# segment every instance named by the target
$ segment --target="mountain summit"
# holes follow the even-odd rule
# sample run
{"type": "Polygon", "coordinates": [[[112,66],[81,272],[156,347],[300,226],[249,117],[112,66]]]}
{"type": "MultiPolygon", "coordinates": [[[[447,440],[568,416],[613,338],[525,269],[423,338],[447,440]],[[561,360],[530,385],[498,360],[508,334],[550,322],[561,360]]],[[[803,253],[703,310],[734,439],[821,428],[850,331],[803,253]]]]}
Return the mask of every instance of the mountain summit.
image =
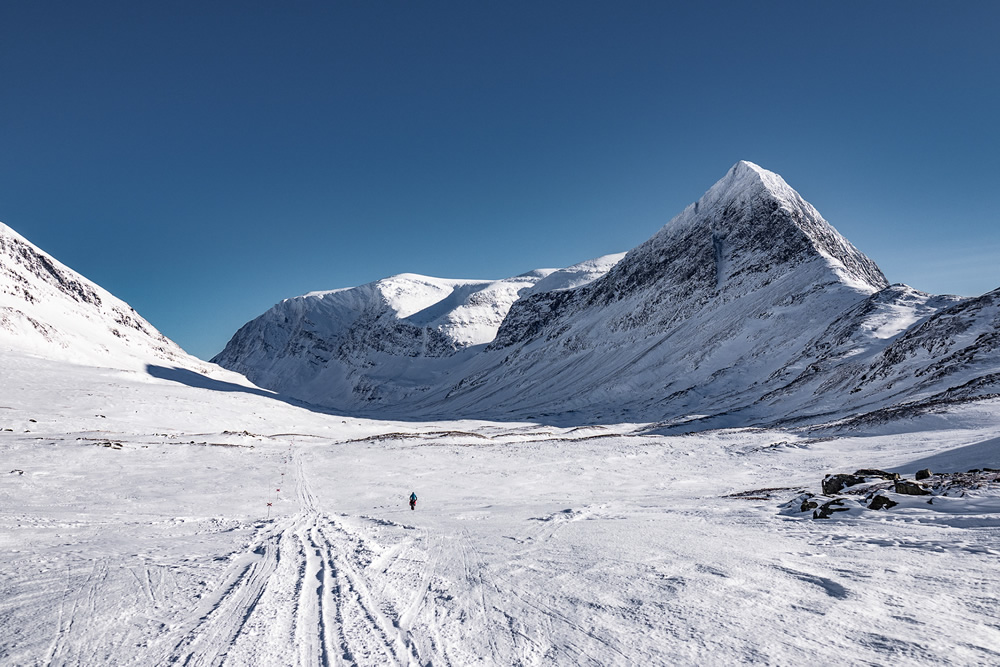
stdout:
{"type": "Polygon", "coordinates": [[[862,291],[876,291],[887,286],[888,282],[875,263],[846,240],[807,202],[778,175],[746,161],[740,161],[696,202],[690,205],[649,240],[635,249],[615,273],[625,279],[625,284],[617,280],[615,287],[634,287],[651,279],[659,279],[679,268],[692,272],[689,276],[672,276],[681,283],[693,277],[708,287],[713,283],[719,292],[733,291],[740,293],[751,287],[755,276],[785,272],[810,262],[823,265],[830,274],[829,279],[850,285],[862,291]]]}
{"type": "Polygon", "coordinates": [[[628,253],[607,275],[578,290],[527,297],[515,303],[487,351],[496,354],[476,360],[476,371],[449,391],[447,404],[482,415],[499,406],[516,414],[539,412],[561,414],[568,410],[593,412],[618,418],[661,419],[676,413],[715,413],[753,402],[768,384],[818,332],[817,323],[826,323],[889,284],[875,263],[847,241],[779,176],[748,162],[739,162],[698,201],[688,206],[647,241],[628,253]]]}
{"type": "Polygon", "coordinates": [[[842,280],[855,283],[863,289],[882,289],[888,286],[888,281],[874,262],[858,250],[842,236],[806,201],[778,175],[747,161],[740,161],[696,203],[684,211],[671,225],[681,227],[683,218],[693,219],[706,212],[713,237],[718,241],[731,240],[752,245],[762,251],[767,244],[782,250],[777,259],[783,259],[796,252],[817,252],[827,259],[842,280]]]}
{"type": "Polygon", "coordinates": [[[746,298],[766,288],[768,304],[771,299],[801,301],[805,292],[837,293],[852,302],[888,286],[888,282],[875,263],[842,237],[821,215],[779,176],[747,161],[740,161],[700,199],[683,210],[650,239],[627,254],[603,279],[595,282],[590,290],[516,303],[492,347],[505,347],[515,342],[523,342],[550,329],[533,310],[549,313],[544,319],[553,323],[564,309],[605,307],[616,313],[611,329],[618,331],[653,325],[655,331],[700,313],[704,315],[719,305],[739,299],[747,306],[746,298]],[[613,307],[618,300],[626,302],[626,306],[613,307]]]}

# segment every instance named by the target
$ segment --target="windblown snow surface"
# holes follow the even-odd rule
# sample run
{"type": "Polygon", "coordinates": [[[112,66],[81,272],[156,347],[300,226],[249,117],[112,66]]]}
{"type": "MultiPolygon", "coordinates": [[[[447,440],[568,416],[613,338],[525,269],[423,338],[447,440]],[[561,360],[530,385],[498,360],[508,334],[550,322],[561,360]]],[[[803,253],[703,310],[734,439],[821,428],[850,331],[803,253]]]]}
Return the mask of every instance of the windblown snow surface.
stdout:
{"type": "Polygon", "coordinates": [[[352,419],[307,409],[261,390],[206,377],[190,370],[151,365],[146,372],[100,369],[7,352],[0,359],[0,559],[0,663],[7,665],[383,665],[558,664],[562,665],[869,664],[997,664],[1000,660],[996,594],[1000,580],[1000,493],[995,482],[950,498],[906,497],[892,510],[856,510],[822,521],[783,507],[805,489],[817,493],[823,474],[871,466],[911,473],[924,466],[1000,467],[998,400],[980,400],[862,430],[794,431],[735,429],[674,436],[648,434],[652,425],[625,424],[560,428],[536,424],[465,421],[398,423],[352,419]],[[420,497],[415,512],[405,506],[411,490],[420,497]]]}

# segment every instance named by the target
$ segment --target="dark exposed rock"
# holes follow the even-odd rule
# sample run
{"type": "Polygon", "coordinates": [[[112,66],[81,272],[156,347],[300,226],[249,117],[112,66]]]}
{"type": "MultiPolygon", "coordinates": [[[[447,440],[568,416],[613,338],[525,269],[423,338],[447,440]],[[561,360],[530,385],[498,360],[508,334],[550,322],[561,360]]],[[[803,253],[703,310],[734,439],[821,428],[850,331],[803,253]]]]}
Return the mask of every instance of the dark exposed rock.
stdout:
{"type": "Polygon", "coordinates": [[[888,480],[899,480],[901,476],[897,473],[892,473],[876,469],[861,469],[854,472],[855,476],[867,478],[873,478],[875,477],[888,480]]]}
{"type": "Polygon", "coordinates": [[[825,495],[833,495],[838,493],[845,488],[866,482],[864,478],[858,476],[846,474],[833,474],[825,476],[822,482],[822,490],[825,495]]]}
{"type": "Polygon", "coordinates": [[[819,503],[815,498],[815,494],[808,492],[802,492],[795,497],[780,505],[786,514],[805,513],[819,508],[819,503]]]}
{"type": "Polygon", "coordinates": [[[892,500],[887,496],[880,494],[873,497],[868,506],[869,509],[874,510],[889,509],[899,504],[892,500]]]}
{"type": "Polygon", "coordinates": [[[725,495],[724,498],[756,499],[764,500],[769,499],[778,493],[789,491],[795,491],[797,487],[768,487],[753,490],[743,491],[725,495]]]}
{"type": "Polygon", "coordinates": [[[915,477],[917,481],[929,478],[932,474],[930,470],[925,468],[916,472],[915,477]]]}
{"type": "Polygon", "coordinates": [[[907,495],[930,495],[930,491],[926,490],[921,484],[907,480],[900,480],[895,483],[894,489],[896,493],[907,495]]]}
{"type": "Polygon", "coordinates": [[[844,499],[842,498],[837,498],[825,503],[813,512],[813,519],[827,519],[832,517],[835,512],[839,512],[848,511],[849,508],[843,507],[844,499]]]}

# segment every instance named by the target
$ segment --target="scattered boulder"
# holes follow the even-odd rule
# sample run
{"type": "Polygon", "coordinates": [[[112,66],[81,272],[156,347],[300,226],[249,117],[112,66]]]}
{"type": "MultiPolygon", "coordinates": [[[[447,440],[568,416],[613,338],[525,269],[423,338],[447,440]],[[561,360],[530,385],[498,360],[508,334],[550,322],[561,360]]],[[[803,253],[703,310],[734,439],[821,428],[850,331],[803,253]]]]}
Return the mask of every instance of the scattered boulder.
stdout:
{"type": "Polygon", "coordinates": [[[832,517],[835,512],[842,512],[850,510],[846,507],[843,507],[844,499],[842,498],[837,498],[825,503],[813,512],[813,519],[827,519],[832,517]]]}
{"type": "Polygon", "coordinates": [[[819,503],[812,499],[814,494],[808,493],[802,500],[800,507],[800,512],[806,512],[810,510],[813,510],[819,507],[819,503]]]}
{"type": "Polygon", "coordinates": [[[868,507],[869,509],[874,510],[889,509],[899,504],[892,500],[887,496],[880,494],[873,496],[868,507]]]}
{"type": "MultiPolygon", "coordinates": [[[[964,497],[968,494],[987,493],[993,496],[1000,488],[1000,470],[989,468],[981,468],[963,472],[933,472],[929,469],[919,470],[915,476],[918,481],[903,478],[897,474],[875,469],[861,469],[852,474],[835,473],[827,474],[821,482],[823,496],[805,492],[781,505],[781,514],[787,516],[809,516],[810,512],[813,519],[830,519],[840,512],[849,512],[844,517],[861,516],[867,510],[888,510],[900,505],[909,507],[908,501],[895,495],[906,496],[926,496],[925,502],[931,505],[936,497],[964,497]]],[[[767,491],[763,489],[745,494],[767,491]]]]}
{"type": "Polygon", "coordinates": [[[866,482],[864,478],[853,475],[845,474],[833,474],[831,475],[826,475],[822,481],[822,490],[825,495],[835,495],[845,488],[866,482]]]}
{"type": "Polygon", "coordinates": [[[856,476],[866,478],[871,478],[875,477],[883,479],[895,481],[900,479],[900,475],[897,473],[892,473],[877,469],[860,469],[853,474],[856,476]]]}
{"type": "Polygon", "coordinates": [[[896,493],[907,495],[929,495],[932,493],[925,489],[921,484],[907,480],[900,480],[895,483],[894,489],[896,493]]]}
{"type": "Polygon", "coordinates": [[[815,494],[808,492],[803,492],[795,497],[781,504],[782,514],[788,516],[793,516],[808,512],[818,508],[819,504],[815,499],[815,494]]]}

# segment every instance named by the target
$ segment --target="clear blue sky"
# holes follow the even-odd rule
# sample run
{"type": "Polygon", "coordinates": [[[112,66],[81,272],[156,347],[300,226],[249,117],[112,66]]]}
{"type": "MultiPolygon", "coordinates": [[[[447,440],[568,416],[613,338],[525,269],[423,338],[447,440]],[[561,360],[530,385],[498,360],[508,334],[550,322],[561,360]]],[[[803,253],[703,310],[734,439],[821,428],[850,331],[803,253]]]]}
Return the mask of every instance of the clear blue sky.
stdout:
{"type": "Polygon", "coordinates": [[[0,4],[0,220],[126,301],[188,351],[206,358],[218,353],[238,327],[284,298],[315,290],[351,286],[401,272],[468,278],[498,278],[629,249],[642,242],[743,158],[778,172],[893,280],[935,293],[978,294],[1000,286],[1000,2],[642,2],[532,1],[60,2],[9,0],[0,4]]]}

